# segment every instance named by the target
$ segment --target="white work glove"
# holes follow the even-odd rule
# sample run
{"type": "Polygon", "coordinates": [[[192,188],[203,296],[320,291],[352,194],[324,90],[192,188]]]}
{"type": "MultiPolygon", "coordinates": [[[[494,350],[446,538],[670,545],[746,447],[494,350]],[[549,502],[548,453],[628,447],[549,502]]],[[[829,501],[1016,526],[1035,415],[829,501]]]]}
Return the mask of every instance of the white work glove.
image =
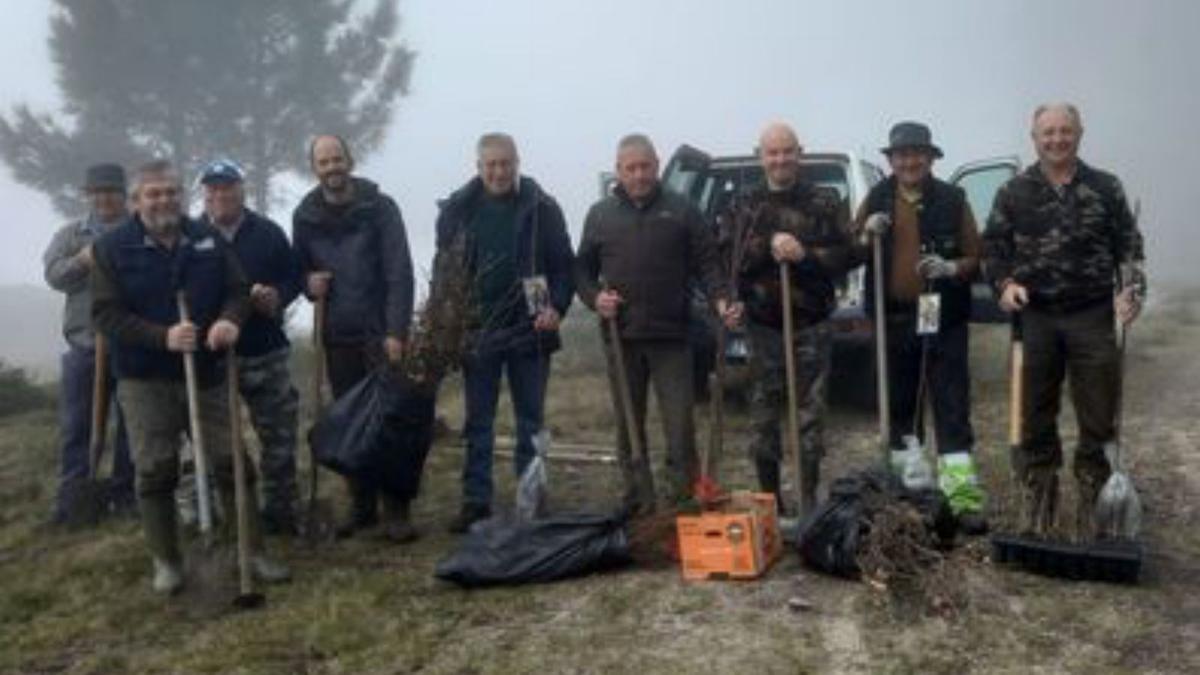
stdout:
{"type": "Polygon", "coordinates": [[[940,255],[932,254],[928,254],[922,256],[917,265],[917,273],[925,279],[930,280],[955,277],[958,272],[958,267],[955,262],[947,260],[940,255]]]}
{"type": "Polygon", "coordinates": [[[865,233],[871,236],[881,236],[885,235],[892,224],[892,219],[887,213],[881,212],[875,212],[868,216],[863,225],[863,229],[865,233]]]}

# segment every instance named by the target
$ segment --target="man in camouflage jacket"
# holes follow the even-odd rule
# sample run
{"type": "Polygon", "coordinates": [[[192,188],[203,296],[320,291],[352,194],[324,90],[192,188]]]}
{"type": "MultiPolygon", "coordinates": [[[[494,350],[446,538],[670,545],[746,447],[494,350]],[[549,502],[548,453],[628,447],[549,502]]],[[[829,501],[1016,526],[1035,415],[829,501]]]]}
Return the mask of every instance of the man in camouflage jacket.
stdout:
{"type": "Polygon", "coordinates": [[[1078,111],[1070,104],[1041,105],[1034,113],[1032,135],[1039,161],[1006,183],[997,194],[984,236],[984,271],[999,295],[1002,309],[1019,313],[1025,348],[1022,440],[1013,455],[1014,468],[1025,488],[1025,528],[1043,532],[1054,523],[1062,449],[1057,426],[1062,380],[1069,374],[1079,430],[1074,466],[1079,498],[1077,526],[1081,535],[1088,535],[1097,494],[1112,471],[1104,448],[1115,440],[1115,415],[1120,385],[1119,359],[1113,316],[1124,328],[1138,316],[1146,288],[1142,239],[1118,178],[1086,164],[1077,157],[1083,129],[1078,111]]]}
{"type": "Polygon", "coordinates": [[[799,159],[802,149],[794,130],[778,123],[767,126],[760,138],[759,153],[767,185],[739,199],[719,219],[721,245],[727,269],[734,272],[739,299],[744,303],[756,377],[752,386],[751,423],[754,435],[751,447],[761,489],[775,493],[782,510],[780,490],[780,421],[786,400],[786,377],[784,363],[782,290],[779,265],[789,264],[795,351],[802,482],[800,507],[806,512],[814,505],[819,478],[819,464],[824,452],[823,428],[831,357],[831,332],[826,320],[836,307],[835,281],[846,272],[850,261],[850,243],[844,228],[847,215],[842,199],[835,191],[817,187],[801,179],[799,159]]]}

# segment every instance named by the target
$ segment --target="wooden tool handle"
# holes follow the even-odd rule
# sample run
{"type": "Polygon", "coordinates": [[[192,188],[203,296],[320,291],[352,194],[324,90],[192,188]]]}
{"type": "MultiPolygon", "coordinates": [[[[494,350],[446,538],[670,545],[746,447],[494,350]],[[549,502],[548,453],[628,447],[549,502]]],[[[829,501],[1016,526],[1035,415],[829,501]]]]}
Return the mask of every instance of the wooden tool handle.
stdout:
{"type": "Polygon", "coordinates": [[[96,479],[107,436],[107,422],[109,410],[108,371],[108,349],[106,337],[101,333],[95,333],[92,403],[92,415],[89,442],[89,473],[92,480],[96,479]]]}
{"type": "MultiPolygon", "coordinates": [[[[189,429],[194,457],[194,464],[197,492],[199,526],[201,533],[207,535],[212,530],[212,513],[208,477],[208,468],[203,437],[203,429],[200,419],[197,383],[194,352],[183,352],[186,389],[189,413],[189,429]]],[[[190,321],[185,291],[177,291],[176,298],[180,320],[184,322],[190,321]]]]}

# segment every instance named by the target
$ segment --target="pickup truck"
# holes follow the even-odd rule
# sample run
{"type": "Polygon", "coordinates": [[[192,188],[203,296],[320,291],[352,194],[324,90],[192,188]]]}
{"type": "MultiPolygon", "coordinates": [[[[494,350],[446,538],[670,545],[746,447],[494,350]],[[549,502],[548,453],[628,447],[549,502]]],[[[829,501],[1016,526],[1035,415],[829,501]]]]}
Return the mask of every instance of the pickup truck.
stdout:
{"type": "MultiPolygon", "coordinates": [[[[831,393],[834,400],[865,406],[873,402],[875,372],[871,320],[865,310],[865,270],[861,267],[848,273],[837,288],[837,307],[831,319],[835,334],[833,374],[831,393]]],[[[683,145],[674,152],[663,171],[663,182],[666,187],[687,197],[714,227],[717,217],[737,195],[761,185],[764,179],[759,161],[753,154],[714,157],[690,145],[683,145]]],[[[845,152],[806,152],[801,158],[802,174],[807,181],[836,190],[847,203],[848,211],[853,214],[872,186],[886,177],[881,167],[845,152]]],[[[956,169],[948,181],[963,188],[981,229],[990,210],[995,191],[1021,168],[1018,157],[1000,157],[969,163],[956,169]]],[[[694,303],[692,339],[697,358],[696,381],[699,393],[703,396],[715,356],[715,325],[701,297],[694,303]]],[[[973,286],[972,322],[995,323],[1008,321],[995,302],[990,287],[980,280],[973,286]]],[[[749,355],[749,347],[744,337],[735,333],[729,337],[724,357],[730,365],[745,364],[749,355]]],[[[602,178],[602,190],[608,190],[612,179],[602,178]]]]}

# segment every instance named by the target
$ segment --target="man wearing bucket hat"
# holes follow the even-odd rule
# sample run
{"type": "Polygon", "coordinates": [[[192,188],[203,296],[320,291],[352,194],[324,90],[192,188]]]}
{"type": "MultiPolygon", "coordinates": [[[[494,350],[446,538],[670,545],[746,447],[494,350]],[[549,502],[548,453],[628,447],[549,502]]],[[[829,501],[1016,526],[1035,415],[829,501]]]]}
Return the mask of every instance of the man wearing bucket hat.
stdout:
{"type": "Polygon", "coordinates": [[[262,523],[268,533],[293,534],[296,528],[293,507],[297,497],[295,457],[297,441],[298,394],[292,383],[289,368],[290,346],[284,330],[284,312],[301,291],[299,265],[284,231],[275,221],[245,207],[244,173],[236,163],[221,158],[204,167],[199,180],[204,190],[204,215],[200,219],[221,234],[236,255],[249,284],[252,310],[244,325],[236,347],[238,361],[239,389],[262,447],[261,459],[263,503],[262,523]]]}
{"type": "Polygon", "coordinates": [[[1015,471],[1024,488],[1024,528],[1041,532],[1054,525],[1062,451],[1057,424],[1063,378],[1068,377],[1080,434],[1072,467],[1077,483],[1079,535],[1089,535],[1091,516],[1100,491],[1113,470],[1103,450],[1116,436],[1115,419],[1120,383],[1114,319],[1126,326],[1137,318],[1147,288],[1143,265],[1143,240],[1118,177],[1080,161],[1078,150],[1083,131],[1079,110],[1068,102],[1038,106],[1033,115],[1031,135],[1039,160],[1002,186],[996,196],[984,236],[986,274],[999,296],[1002,310],[1020,312],[1025,355],[1024,376],[1023,437],[1012,458],[1015,471]]]}
{"type": "MultiPolygon", "coordinates": [[[[92,243],[103,233],[113,229],[127,218],[125,172],[121,166],[114,164],[98,164],[88,168],[83,186],[90,208],[87,217],[64,226],[56,232],[43,257],[45,279],[49,286],[66,295],[63,319],[63,332],[69,349],[61,356],[60,441],[60,480],[52,521],[56,524],[66,523],[78,487],[90,475],[89,442],[91,433],[95,360],[95,342],[91,316],[92,297],[89,285],[89,278],[93,265],[92,243]]],[[[115,511],[133,513],[137,507],[134,492],[134,471],[123,417],[118,407],[116,441],[114,452],[110,505],[115,511]]],[[[110,379],[105,390],[112,392],[114,382],[110,379]]]]}
{"type": "Polygon", "coordinates": [[[868,314],[873,315],[874,302],[883,302],[885,307],[892,466],[912,486],[931,479],[921,443],[924,433],[921,412],[926,396],[931,403],[938,456],[938,483],[965,532],[979,534],[988,527],[982,513],[984,498],[973,457],[974,436],[970,416],[969,368],[968,361],[971,296],[970,283],[979,271],[980,240],[974,216],[962,189],[933,177],[932,164],[944,154],[933,142],[929,127],[919,122],[903,121],[892,126],[887,147],[882,148],[892,170],[891,176],[874,186],[862,203],[854,220],[859,256],[870,264],[871,236],[882,236],[883,270],[868,267],[867,294],[868,314]],[[874,298],[874,274],[883,274],[884,298],[874,298]],[[867,218],[873,214],[884,214],[886,218],[867,218]]]}

